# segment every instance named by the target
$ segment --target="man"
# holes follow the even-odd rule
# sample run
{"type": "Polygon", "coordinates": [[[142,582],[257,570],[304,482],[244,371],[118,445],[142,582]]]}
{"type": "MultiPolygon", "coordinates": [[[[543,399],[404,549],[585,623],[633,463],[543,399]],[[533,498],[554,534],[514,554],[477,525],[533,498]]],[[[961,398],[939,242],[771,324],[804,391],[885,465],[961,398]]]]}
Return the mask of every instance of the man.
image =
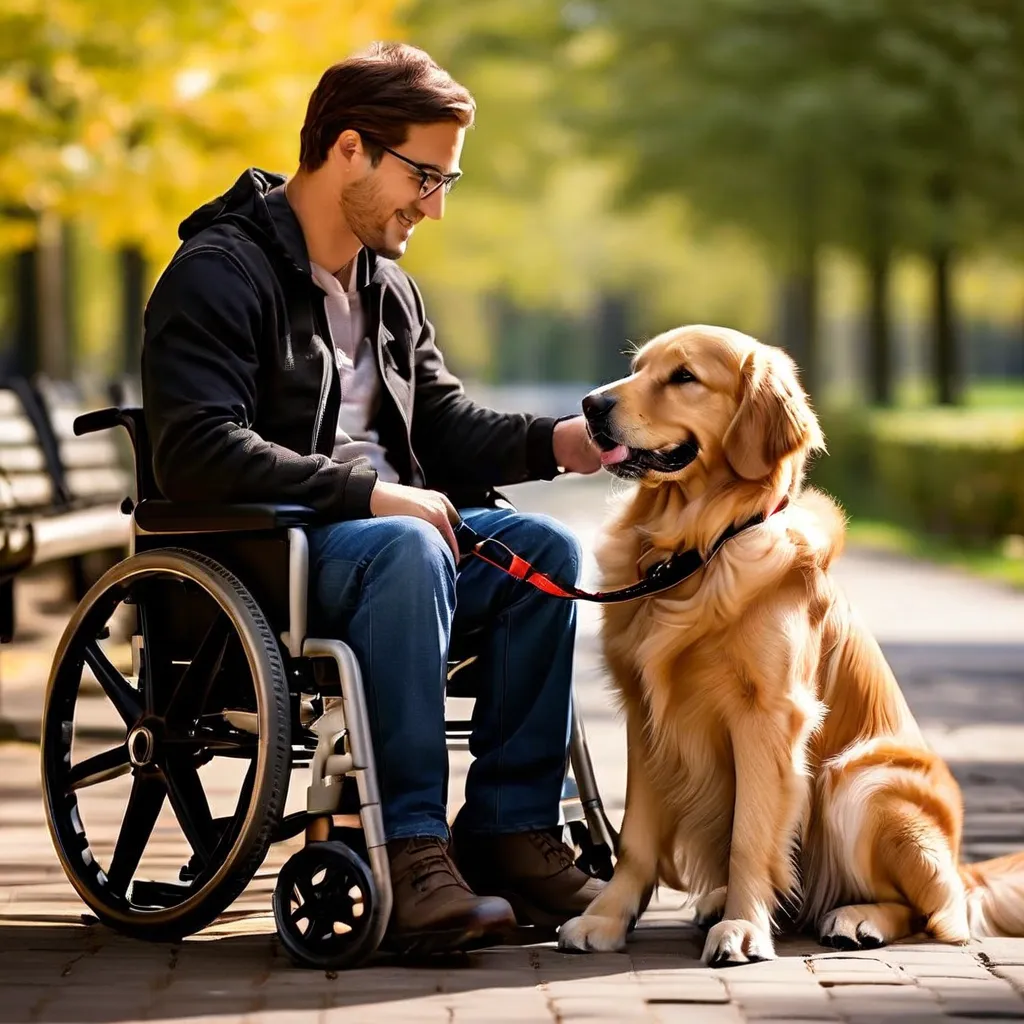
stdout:
{"type": "Polygon", "coordinates": [[[556,924],[580,913],[601,887],[573,866],[571,853],[557,837],[558,802],[566,764],[575,609],[572,602],[551,599],[473,559],[458,567],[456,504],[478,534],[497,537],[549,575],[576,579],[581,558],[576,540],[556,521],[495,507],[493,487],[570,472],[594,473],[601,463],[580,417],[558,420],[495,413],[472,403],[442,361],[416,285],[396,264],[420,220],[441,218],[475,108],[471,95],[421,51],[404,45],[380,44],[327,70],[311,97],[301,134],[300,169],[289,179],[250,168],[226,194],[195,212],[180,227],[183,243],[158,283],[147,307],[143,367],[144,402],[158,484],[172,501],[288,501],[316,508],[326,525],[310,530],[311,625],[352,645],[365,675],[394,893],[389,939],[397,948],[454,949],[499,939],[518,920],[556,924]],[[446,662],[453,621],[457,630],[486,624],[489,633],[481,658],[485,682],[476,702],[465,804],[453,828],[454,863],[445,808],[448,766],[443,714],[446,662]]]}

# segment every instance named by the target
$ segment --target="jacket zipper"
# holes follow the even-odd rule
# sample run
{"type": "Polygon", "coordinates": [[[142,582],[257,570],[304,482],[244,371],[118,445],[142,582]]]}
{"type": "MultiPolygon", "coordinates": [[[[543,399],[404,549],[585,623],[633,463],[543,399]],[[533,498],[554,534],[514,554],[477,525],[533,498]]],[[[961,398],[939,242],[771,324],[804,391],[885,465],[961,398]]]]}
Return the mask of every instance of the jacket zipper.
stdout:
{"type": "Polygon", "coordinates": [[[321,428],[329,394],[332,365],[330,354],[322,337],[315,332],[312,336],[312,342],[321,352],[323,356],[323,364],[320,396],[318,408],[314,423],[311,454],[316,454],[318,438],[321,428]]]}

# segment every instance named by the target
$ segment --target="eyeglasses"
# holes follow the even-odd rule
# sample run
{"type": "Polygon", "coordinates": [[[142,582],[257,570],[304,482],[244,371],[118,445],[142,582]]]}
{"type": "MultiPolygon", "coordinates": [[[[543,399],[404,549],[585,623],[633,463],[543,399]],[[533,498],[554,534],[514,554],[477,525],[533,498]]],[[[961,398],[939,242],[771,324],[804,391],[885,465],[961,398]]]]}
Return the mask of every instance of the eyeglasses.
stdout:
{"type": "Polygon", "coordinates": [[[462,177],[462,172],[457,172],[445,174],[410,159],[390,148],[379,143],[375,143],[379,148],[403,162],[415,170],[420,178],[419,200],[427,198],[443,187],[446,195],[450,193],[455,184],[462,177]]]}

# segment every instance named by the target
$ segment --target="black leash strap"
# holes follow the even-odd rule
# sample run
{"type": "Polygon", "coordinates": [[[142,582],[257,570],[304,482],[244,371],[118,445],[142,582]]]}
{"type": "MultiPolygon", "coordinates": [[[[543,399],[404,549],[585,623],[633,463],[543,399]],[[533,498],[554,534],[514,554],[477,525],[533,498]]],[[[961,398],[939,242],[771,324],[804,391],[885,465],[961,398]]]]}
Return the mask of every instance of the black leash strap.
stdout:
{"type": "MultiPolygon", "coordinates": [[[[461,555],[476,557],[518,580],[528,583],[546,594],[559,598],[605,603],[616,603],[630,601],[664,592],[680,584],[708,564],[727,541],[745,530],[761,524],[769,517],[764,513],[759,513],[740,525],[731,526],[718,537],[705,560],[694,548],[676,553],[666,560],[651,567],[638,582],[606,592],[589,592],[550,577],[540,572],[496,538],[483,538],[463,521],[454,528],[461,555]]],[[[789,505],[785,497],[771,515],[789,505]]]]}

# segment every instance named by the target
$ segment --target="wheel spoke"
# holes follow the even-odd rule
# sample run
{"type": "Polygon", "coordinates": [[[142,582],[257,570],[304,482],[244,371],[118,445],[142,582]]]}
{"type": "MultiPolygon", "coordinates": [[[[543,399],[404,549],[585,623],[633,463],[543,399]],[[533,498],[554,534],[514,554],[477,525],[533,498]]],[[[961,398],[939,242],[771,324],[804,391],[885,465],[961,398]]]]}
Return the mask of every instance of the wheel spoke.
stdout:
{"type": "Polygon", "coordinates": [[[291,918],[293,924],[297,924],[301,921],[310,918],[311,911],[307,903],[300,906],[292,913],[291,918]]]}
{"type": "Polygon", "coordinates": [[[111,887],[122,896],[126,894],[128,886],[134,875],[153,830],[166,794],[163,780],[158,773],[141,771],[136,773],[107,876],[111,887]]]}
{"type": "Polygon", "coordinates": [[[314,907],[318,901],[315,893],[315,889],[310,879],[304,877],[296,878],[295,885],[306,907],[314,907]]]}
{"type": "Polygon", "coordinates": [[[192,660],[179,681],[167,706],[166,715],[169,719],[185,719],[194,720],[202,714],[214,681],[221,667],[231,633],[230,621],[224,613],[218,612],[192,660]]]}
{"type": "Polygon", "coordinates": [[[197,744],[214,754],[222,754],[232,756],[239,756],[246,753],[252,760],[257,756],[259,748],[259,738],[250,736],[237,738],[229,737],[213,739],[197,744]]]}
{"type": "Polygon", "coordinates": [[[354,905],[351,899],[343,898],[332,898],[325,901],[326,911],[331,919],[332,923],[338,922],[350,925],[355,918],[353,912],[354,905]]]}
{"type": "Polygon", "coordinates": [[[155,714],[155,681],[161,674],[160,668],[157,664],[159,649],[153,630],[150,626],[151,612],[146,603],[151,598],[147,596],[147,590],[152,592],[153,588],[138,584],[135,589],[139,627],[143,640],[143,645],[139,685],[143,695],[146,714],[155,714]]]}
{"type": "Polygon", "coordinates": [[[241,820],[248,808],[255,785],[258,761],[254,755],[246,772],[239,794],[235,809],[235,820],[241,820]]]}
{"type": "Polygon", "coordinates": [[[207,798],[195,766],[189,754],[183,755],[169,755],[165,758],[163,766],[170,802],[180,826],[193,851],[205,865],[209,863],[209,859],[217,844],[217,832],[207,798]]]}
{"type": "Polygon", "coordinates": [[[203,750],[211,753],[237,757],[246,754],[254,758],[259,752],[259,740],[257,736],[241,733],[218,734],[214,731],[201,728],[189,735],[173,735],[165,738],[163,742],[166,747],[192,751],[203,750]]]}
{"type": "Polygon", "coordinates": [[[83,651],[85,659],[109,699],[126,725],[130,727],[140,718],[142,711],[139,701],[139,694],[113,665],[99,646],[98,642],[94,640],[88,643],[83,651]]]}
{"type": "Polygon", "coordinates": [[[104,781],[118,777],[130,769],[130,762],[127,744],[125,743],[117,747],[83,760],[71,768],[67,776],[68,790],[72,791],[94,785],[104,781]]]}

